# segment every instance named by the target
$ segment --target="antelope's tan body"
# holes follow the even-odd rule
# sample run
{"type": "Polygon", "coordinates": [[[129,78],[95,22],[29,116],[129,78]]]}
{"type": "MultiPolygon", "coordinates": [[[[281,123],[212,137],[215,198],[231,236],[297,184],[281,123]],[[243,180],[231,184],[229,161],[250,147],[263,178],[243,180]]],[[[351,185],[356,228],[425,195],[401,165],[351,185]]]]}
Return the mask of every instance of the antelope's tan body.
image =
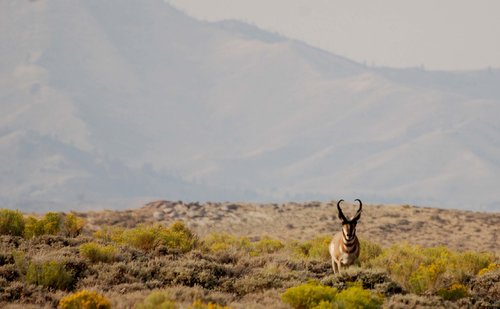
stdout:
{"type": "Polygon", "coordinates": [[[343,214],[340,204],[343,200],[339,200],[337,204],[338,212],[338,217],[342,223],[342,231],[335,234],[332,239],[329,246],[329,251],[331,256],[333,272],[335,273],[340,273],[341,268],[352,265],[359,258],[360,252],[360,246],[359,241],[355,233],[357,223],[361,216],[362,204],[361,200],[357,199],[360,205],[357,212],[353,218],[349,219],[343,214]]]}
{"type": "Polygon", "coordinates": [[[331,241],[329,247],[329,251],[332,258],[332,266],[334,273],[339,273],[342,266],[346,267],[351,265],[359,258],[360,250],[359,242],[356,236],[351,243],[345,244],[343,238],[343,232],[339,232],[334,235],[331,241]],[[350,249],[353,252],[349,252],[350,249]]]}

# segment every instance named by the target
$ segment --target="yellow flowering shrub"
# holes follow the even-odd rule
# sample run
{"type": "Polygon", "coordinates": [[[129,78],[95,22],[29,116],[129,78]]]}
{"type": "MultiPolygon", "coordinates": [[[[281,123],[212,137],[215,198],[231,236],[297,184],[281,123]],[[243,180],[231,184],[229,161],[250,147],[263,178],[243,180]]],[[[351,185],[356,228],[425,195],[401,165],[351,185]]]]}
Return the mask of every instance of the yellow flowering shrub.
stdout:
{"type": "Polygon", "coordinates": [[[192,305],[187,308],[190,309],[230,309],[230,307],[221,305],[216,303],[208,302],[210,303],[205,303],[200,300],[195,300],[192,304],[192,305]]]}
{"type": "Polygon", "coordinates": [[[100,294],[93,291],[83,290],[72,294],[65,297],[60,300],[58,308],[63,309],[111,309],[111,304],[107,298],[100,294]]]}

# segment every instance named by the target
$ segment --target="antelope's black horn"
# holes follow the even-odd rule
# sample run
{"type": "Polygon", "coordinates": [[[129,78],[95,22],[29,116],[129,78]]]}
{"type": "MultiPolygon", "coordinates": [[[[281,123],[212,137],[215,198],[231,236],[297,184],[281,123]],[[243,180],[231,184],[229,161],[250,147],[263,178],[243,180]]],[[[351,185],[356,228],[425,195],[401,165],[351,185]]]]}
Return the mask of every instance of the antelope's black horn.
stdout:
{"type": "Polygon", "coordinates": [[[343,202],[343,199],[342,199],[338,201],[337,206],[339,214],[339,218],[340,217],[342,221],[347,221],[347,219],[344,215],[342,210],[340,206],[340,203],[343,202]]]}
{"type": "Polygon", "coordinates": [[[362,201],[359,199],[354,200],[359,202],[359,208],[357,212],[361,212],[362,208],[362,201]]]}

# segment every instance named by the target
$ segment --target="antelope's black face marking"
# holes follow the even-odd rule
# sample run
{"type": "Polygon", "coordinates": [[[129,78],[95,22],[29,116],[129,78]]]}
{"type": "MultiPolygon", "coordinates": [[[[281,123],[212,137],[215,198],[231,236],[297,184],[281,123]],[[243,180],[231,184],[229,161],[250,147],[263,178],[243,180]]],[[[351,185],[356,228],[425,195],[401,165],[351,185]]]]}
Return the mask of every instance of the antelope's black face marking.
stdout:
{"type": "Polygon", "coordinates": [[[357,221],[346,221],[342,222],[342,227],[344,235],[347,241],[351,240],[355,236],[357,221]]]}

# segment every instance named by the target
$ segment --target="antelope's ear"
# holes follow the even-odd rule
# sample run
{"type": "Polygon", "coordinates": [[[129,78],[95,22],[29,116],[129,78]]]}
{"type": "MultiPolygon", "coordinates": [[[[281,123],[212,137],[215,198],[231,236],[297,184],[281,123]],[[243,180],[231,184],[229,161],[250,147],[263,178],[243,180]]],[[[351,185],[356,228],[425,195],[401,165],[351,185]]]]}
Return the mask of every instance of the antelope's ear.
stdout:
{"type": "Polygon", "coordinates": [[[352,221],[358,221],[360,219],[361,215],[361,210],[359,210],[351,220],[352,221]]]}

